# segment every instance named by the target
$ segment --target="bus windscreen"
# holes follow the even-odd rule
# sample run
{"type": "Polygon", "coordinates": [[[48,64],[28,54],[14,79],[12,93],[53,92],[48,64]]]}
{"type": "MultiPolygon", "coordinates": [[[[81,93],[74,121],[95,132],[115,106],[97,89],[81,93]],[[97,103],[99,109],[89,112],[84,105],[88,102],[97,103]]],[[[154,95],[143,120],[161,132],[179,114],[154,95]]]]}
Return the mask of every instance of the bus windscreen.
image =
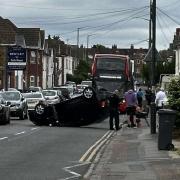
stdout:
{"type": "Polygon", "coordinates": [[[99,71],[97,70],[112,71],[117,71],[121,72],[124,71],[125,67],[125,61],[124,59],[116,58],[97,58],[96,61],[97,62],[96,65],[96,70],[99,71]]]}

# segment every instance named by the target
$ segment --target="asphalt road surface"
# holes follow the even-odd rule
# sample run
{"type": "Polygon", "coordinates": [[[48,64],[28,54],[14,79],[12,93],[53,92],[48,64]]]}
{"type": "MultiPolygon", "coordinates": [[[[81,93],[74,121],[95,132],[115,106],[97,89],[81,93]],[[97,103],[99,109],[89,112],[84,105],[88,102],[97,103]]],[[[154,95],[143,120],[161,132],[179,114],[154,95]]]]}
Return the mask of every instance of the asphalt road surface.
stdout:
{"type": "Polygon", "coordinates": [[[62,180],[75,179],[81,178],[83,174],[87,172],[92,160],[100,147],[103,145],[110,135],[108,120],[101,121],[84,127],[57,127],[39,126],[35,126],[31,121],[27,120],[20,120],[12,119],[10,125],[0,125],[0,180],[62,180]]]}

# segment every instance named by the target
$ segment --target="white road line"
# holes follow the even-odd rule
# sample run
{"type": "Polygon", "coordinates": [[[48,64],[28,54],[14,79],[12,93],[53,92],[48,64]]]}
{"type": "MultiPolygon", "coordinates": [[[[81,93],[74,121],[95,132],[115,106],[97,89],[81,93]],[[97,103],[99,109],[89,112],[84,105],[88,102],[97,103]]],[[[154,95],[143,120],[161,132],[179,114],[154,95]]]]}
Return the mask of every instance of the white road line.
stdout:
{"type": "Polygon", "coordinates": [[[18,135],[26,133],[26,131],[24,131],[20,132],[13,135],[18,135]]]}
{"type": "Polygon", "coordinates": [[[31,128],[31,130],[35,130],[39,128],[31,128]]]}
{"type": "Polygon", "coordinates": [[[7,137],[4,137],[0,138],[0,140],[3,140],[9,138],[7,137]]]}
{"type": "Polygon", "coordinates": [[[63,169],[67,172],[73,175],[71,176],[66,178],[60,179],[57,180],[67,180],[77,178],[83,176],[80,174],[70,170],[71,168],[78,167],[88,164],[90,163],[80,163],[82,164],[77,164],[72,166],[64,167],[63,169]]]}
{"type": "Polygon", "coordinates": [[[107,135],[109,138],[110,134],[111,136],[113,132],[109,131],[101,138],[92,146],[88,149],[84,155],[80,158],[79,162],[83,162],[84,160],[92,150],[94,148],[96,148],[94,147],[98,145],[96,144],[99,144],[107,135]],[[109,136],[108,135],[109,133],[109,136]]]}

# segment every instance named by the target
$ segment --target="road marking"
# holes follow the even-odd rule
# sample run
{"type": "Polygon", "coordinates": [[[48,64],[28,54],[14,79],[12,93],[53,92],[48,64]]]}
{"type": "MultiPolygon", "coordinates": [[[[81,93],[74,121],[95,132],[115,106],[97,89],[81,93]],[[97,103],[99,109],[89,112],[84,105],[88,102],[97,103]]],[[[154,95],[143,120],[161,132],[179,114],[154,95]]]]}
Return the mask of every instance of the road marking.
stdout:
{"type": "Polygon", "coordinates": [[[39,128],[31,128],[31,130],[35,130],[39,128]]]}
{"type": "Polygon", "coordinates": [[[26,133],[26,131],[24,131],[20,132],[13,135],[18,135],[26,133]]]}
{"type": "MultiPolygon", "coordinates": [[[[86,158],[94,148],[95,148],[96,151],[94,152],[97,152],[97,148],[94,147],[96,147],[98,145],[98,147],[99,149],[100,147],[107,139],[106,136],[109,138],[113,133],[112,131],[108,131],[105,135],[104,133],[104,136],[100,138],[97,142],[88,149],[84,155],[80,158],[79,162],[84,162],[86,158]],[[97,144],[99,144],[101,145],[99,145],[97,144]],[[106,140],[103,140],[104,139],[106,140]]],[[[90,155],[92,158],[94,155],[93,156],[90,155]]],[[[89,157],[88,159],[90,159],[89,157]]]]}
{"type": "Polygon", "coordinates": [[[96,147],[90,155],[88,159],[85,161],[90,162],[92,158],[96,155],[97,151],[102,147],[112,134],[111,132],[100,144],[96,147]]]}
{"type": "Polygon", "coordinates": [[[69,170],[72,168],[78,167],[89,164],[88,162],[84,163],[78,164],[71,166],[65,167],[62,169],[69,173],[73,175],[71,176],[66,178],[58,179],[59,180],[67,180],[75,178],[81,177],[82,175],[73,171],[69,170]]]}
{"type": "Polygon", "coordinates": [[[0,138],[0,140],[3,140],[9,138],[7,137],[4,137],[0,138]]]}

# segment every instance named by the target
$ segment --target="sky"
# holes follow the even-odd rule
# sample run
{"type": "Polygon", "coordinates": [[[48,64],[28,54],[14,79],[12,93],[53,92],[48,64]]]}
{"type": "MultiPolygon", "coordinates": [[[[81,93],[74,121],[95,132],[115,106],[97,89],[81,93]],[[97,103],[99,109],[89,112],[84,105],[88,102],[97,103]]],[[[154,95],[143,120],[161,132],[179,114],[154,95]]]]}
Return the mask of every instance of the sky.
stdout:
{"type": "MultiPolygon", "coordinates": [[[[119,48],[130,48],[131,44],[133,44],[135,48],[148,48],[149,28],[149,11],[150,0],[95,0],[5,0],[0,0],[0,16],[11,20],[17,27],[22,28],[30,27],[32,28],[36,27],[45,30],[46,38],[48,35],[55,36],[53,35],[60,36],[61,40],[68,44],[78,44],[78,31],[79,33],[79,45],[91,47],[92,45],[99,44],[110,47],[115,44],[119,48]]],[[[172,42],[177,28],[180,27],[180,14],[179,10],[180,4],[180,0],[156,0],[157,9],[156,26],[156,46],[158,50],[167,49],[172,42]]]]}

